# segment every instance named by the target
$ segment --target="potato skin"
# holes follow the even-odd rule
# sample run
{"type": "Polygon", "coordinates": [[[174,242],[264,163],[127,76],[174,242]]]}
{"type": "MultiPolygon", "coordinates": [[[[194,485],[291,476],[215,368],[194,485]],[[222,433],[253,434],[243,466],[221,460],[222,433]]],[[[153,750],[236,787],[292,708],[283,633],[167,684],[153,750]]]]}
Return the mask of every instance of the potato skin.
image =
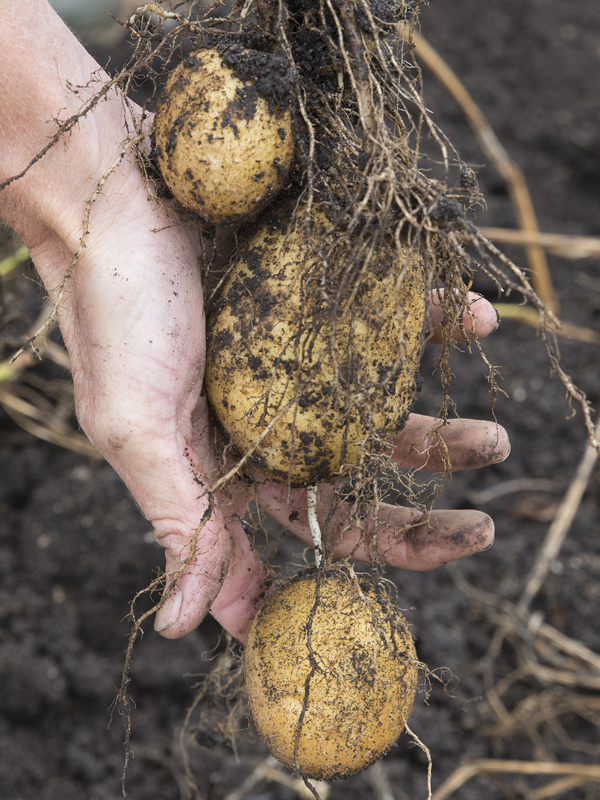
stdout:
{"type": "MultiPolygon", "coordinates": [[[[249,457],[249,462],[274,480],[302,485],[335,480],[340,474],[351,472],[361,458],[361,444],[368,432],[380,438],[382,448],[404,424],[411,409],[420,379],[418,372],[425,312],[425,282],[422,261],[414,254],[397,291],[396,282],[405,267],[406,252],[400,256],[389,246],[378,251],[358,289],[355,302],[339,315],[333,337],[319,282],[321,264],[300,232],[286,233],[291,211],[283,204],[262,216],[246,240],[223,288],[217,309],[209,316],[205,381],[207,394],[220,424],[240,454],[247,453],[278,413],[283,412],[249,457]],[[336,365],[332,356],[331,337],[335,340],[336,365]]],[[[313,232],[315,240],[327,236],[331,226],[324,214],[314,213],[313,232]]]]}
{"type": "Polygon", "coordinates": [[[162,93],[156,112],[154,127],[157,158],[162,176],[175,197],[184,206],[211,223],[231,224],[249,220],[270,202],[285,183],[292,159],[294,146],[290,111],[278,107],[258,95],[253,82],[240,79],[222,60],[222,54],[214,48],[198,51],[184,60],[172,73],[162,93]]]}
{"type": "Polygon", "coordinates": [[[247,691],[251,714],[259,734],[274,756],[292,771],[299,767],[307,777],[328,780],[347,777],[365,768],[386,753],[401,733],[412,710],[418,679],[417,657],[412,638],[402,614],[391,606],[384,610],[371,586],[359,586],[344,570],[331,574],[307,573],[285,585],[265,601],[250,629],[244,655],[247,691]],[[298,728],[307,690],[308,694],[298,745],[298,766],[294,757],[298,728]]]}

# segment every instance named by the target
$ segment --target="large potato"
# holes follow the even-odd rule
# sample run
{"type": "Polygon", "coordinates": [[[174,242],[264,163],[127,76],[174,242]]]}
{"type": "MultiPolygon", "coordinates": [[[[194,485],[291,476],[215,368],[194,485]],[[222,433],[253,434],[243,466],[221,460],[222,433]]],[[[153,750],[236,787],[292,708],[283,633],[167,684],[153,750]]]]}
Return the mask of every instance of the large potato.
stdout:
{"type": "MultiPolygon", "coordinates": [[[[198,51],[184,60],[174,71],[166,85],[157,108],[154,126],[157,157],[162,176],[178,201],[204,219],[217,224],[230,224],[249,219],[261,210],[285,184],[294,149],[290,111],[259,95],[255,81],[242,79],[223,63],[223,55],[214,48],[198,51]]],[[[276,73],[278,64],[272,57],[269,63],[276,73]]],[[[259,61],[261,57],[268,59],[267,54],[254,54],[259,61]]]]}
{"type": "Polygon", "coordinates": [[[244,656],[248,699],[253,720],[260,735],[275,757],[290,769],[300,768],[306,776],[326,780],[346,777],[366,767],[388,751],[403,730],[413,707],[418,675],[416,652],[404,618],[389,599],[384,607],[372,587],[361,586],[344,571],[329,575],[308,573],[282,587],[263,604],[250,629],[244,656]],[[295,760],[296,743],[298,764],[295,760]]]}
{"type": "MultiPolygon", "coordinates": [[[[220,424],[241,455],[253,448],[249,461],[273,479],[298,485],[330,481],[358,464],[366,436],[383,448],[393,434],[402,428],[412,407],[419,379],[418,370],[425,311],[424,267],[416,254],[407,262],[408,250],[399,255],[393,248],[384,244],[371,260],[346,307],[332,307],[321,289],[322,263],[301,232],[286,233],[291,211],[284,205],[263,217],[244,244],[224,286],[218,306],[209,318],[205,386],[220,424]]],[[[316,241],[327,237],[332,227],[323,213],[314,213],[313,234],[316,241]]]]}

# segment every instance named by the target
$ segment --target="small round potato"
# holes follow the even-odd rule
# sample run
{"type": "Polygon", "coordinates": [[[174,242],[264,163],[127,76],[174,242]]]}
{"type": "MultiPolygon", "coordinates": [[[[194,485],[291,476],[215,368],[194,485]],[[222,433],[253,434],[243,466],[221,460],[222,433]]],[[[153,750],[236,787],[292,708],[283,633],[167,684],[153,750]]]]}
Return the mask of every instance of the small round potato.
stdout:
{"type": "MultiPolygon", "coordinates": [[[[418,372],[425,313],[425,281],[422,259],[406,250],[399,254],[392,246],[383,244],[337,308],[334,297],[325,298],[322,287],[323,271],[329,268],[311,248],[311,243],[301,231],[287,231],[291,210],[284,204],[265,213],[241,248],[208,325],[205,383],[208,398],[223,429],[241,456],[250,452],[248,462],[274,480],[300,485],[331,481],[354,470],[366,448],[378,453],[404,425],[413,404],[420,378],[418,372]]],[[[324,213],[313,213],[313,241],[327,241],[332,227],[324,213]]]]}
{"type": "Polygon", "coordinates": [[[199,50],[184,60],[173,72],[161,96],[156,113],[154,127],[157,157],[162,176],[175,197],[185,207],[211,223],[220,224],[234,224],[250,219],[266,206],[285,184],[294,149],[290,110],[281,108],[272,100],[268,101],[258,94],[255,81],[238,78],[232,69],[224,64],[222,54],[216,49],[199,50]]]}
{"type": "Polygon", "coordinates": [[[387,752],[403,730],[413,707],[418,675],[416,651],[405,619],[389,598],[385,606],[371,585],[360,584],[345,571],[340,570],[326,575],[312,571],[292,580],[267,599],[251,626],[244,655],[247,691],[251,714],[259,734],[274,756],[291,770],[300,769],[306,777],[328,780],[347,777],[365,768],[387,752]]]}

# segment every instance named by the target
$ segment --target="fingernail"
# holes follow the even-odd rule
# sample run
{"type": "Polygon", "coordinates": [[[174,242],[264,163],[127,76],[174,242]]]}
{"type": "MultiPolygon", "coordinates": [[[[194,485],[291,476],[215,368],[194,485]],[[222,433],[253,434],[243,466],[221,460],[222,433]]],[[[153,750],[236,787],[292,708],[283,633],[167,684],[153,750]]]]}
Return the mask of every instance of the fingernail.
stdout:
{"type": "Polygon", "coordinates": [[[175,585],[169,598],[156,614],[154,626],[155,631],[161,632],[175,623],[178,619],[182,604],[182,594],[180,588],[175,585]]]}

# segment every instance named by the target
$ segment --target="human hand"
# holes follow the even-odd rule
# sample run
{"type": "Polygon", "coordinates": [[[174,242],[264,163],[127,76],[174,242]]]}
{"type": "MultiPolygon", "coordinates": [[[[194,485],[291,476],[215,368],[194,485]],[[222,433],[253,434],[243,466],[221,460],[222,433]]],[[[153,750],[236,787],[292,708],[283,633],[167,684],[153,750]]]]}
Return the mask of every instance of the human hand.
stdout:
{"type": "MultiPolygon", "coordinates": [[[[109,177],[91,209],[89,236],[60,306],[59,320],[71,362],[78,418],[85,433],[122,477],[146,517],[152,522],[158,542],[166,549],[166,575],[173,577],[187,564],[156,617],[156,627],[168,638],[182,637],[196,627],[208,610],[235,636],[242,640],[263,595],[263,570],[238,517],[245,512],[245,499],[235,485],[229,498],[220,492],[213,507],[206,492],[217,468],[202,385],[205,342],[203,296],[197,260],[203,249],[196,228],[178,217],[170,205],[151,196],[135,162],[127,157],[109,177]]],[[[113,94],[23,178],[0,195],[0,212],[24,239],[51,298],[57,300],[67,267],[80,244],[84,209],[100,178],[114,161],[126,136],[121,100],[113,94]]],[[[7,32],[7,44],[41,35],[47,47],[38,60],[38,72],[23,76],[9,56],[0,99],[5,108],[13,96],[27,97],[31,107],[22,103],[4,135],[1,178],[18,172],[53,134],[52,115],[75,99],[64,87],[66,78],[82,87],[97,66],[44,4],[25,1],[23,9],[26,27],[7,32]],[[35,5],[35,15],[27,20],[28,10],[35,5]],[[32,85],[15,87],[26,78],[32,85]]],[[[478,512],[437,512],[426,522],[412,510],[384,505],[381,511],[380,555],[393,565],[424,570],[487,547],[493,535],[492,520],[478,512]],[[410,530],[392,542],[396,531],[410,524],[410,530]]],[[[453,422],[442,430],[454,469],[500,461],[509,452],[505,432],[489,422],[453,422]]],[[[294,491],[287,506],[287,487],[266,482],[256,487],[262,508],[309,543],[305,492],[294,491]],[[291,524],[289,518],[294,509],[300,516],[291,524]]],[[[405,466],[417,466],[426,458],[423,438],[433,423],[415,415],[394,441],[394,459],[405,466]]],[[[481,339],[496,326],[496,318],[487,302],[479,299],[472,305],[476,332],[481,339]]],[[[347,530],[337,546],[337,555],[344,556],[357,542],[357,531],[347,530]]],[[[320,487],[319,514],[325,514],[332,499],[330,487],[320,487]]],[[[431,448],[427,468],[439,468],[439,453],[431,448]]],[[[439,325],[432,330],[432,341],[440,335],[439,325]]]]}

